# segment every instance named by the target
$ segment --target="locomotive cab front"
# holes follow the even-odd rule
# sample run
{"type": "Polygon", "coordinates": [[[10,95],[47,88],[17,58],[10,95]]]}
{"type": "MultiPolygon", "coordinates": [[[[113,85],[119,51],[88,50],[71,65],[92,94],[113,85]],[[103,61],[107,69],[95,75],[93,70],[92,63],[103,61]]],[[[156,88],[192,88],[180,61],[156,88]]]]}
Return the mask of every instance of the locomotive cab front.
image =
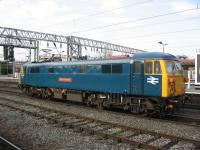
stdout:
{"type": "Polygon", "coordinates": [[[184,98],[185,88],[185,82],[187,82],[187,78],[183,76],[183,70],[179,61],[175,59],[146,59],[144,65],[145,63],[144,72],[144,94],[150,97],[157,97],[162,108],[164,108],[165,112],[171,112],[180,107],[180,103],[182,102],[184,98]]]}
{"type": "Polygon", "coordinates": [[[166,69],[164,70],[163,77],[163,89],[162,93],[163,97],[172,97],[183,96],[185,92],[185,83],[187,80],[187,79],[183,74],[183,70],[180,62],[175,60],[165,60],[164,63],[166,69]]]}
{"type": "Polygon", "coordinates": [[[185,86],[185,82],[187,82],[187,76],[186,78],[183,74],[183,70],[181,64],[178,60],[163,60],[163,63],[162,63],[165,69],[163,69],[163,74],[162,83],[163,81],[162,88],[162,96],[165,101],[166,101],[167,107],[168,108],[174,110],[174,109],[178,110],[180,107],[180,105],[183,101],[184,103],[185,86]]]}

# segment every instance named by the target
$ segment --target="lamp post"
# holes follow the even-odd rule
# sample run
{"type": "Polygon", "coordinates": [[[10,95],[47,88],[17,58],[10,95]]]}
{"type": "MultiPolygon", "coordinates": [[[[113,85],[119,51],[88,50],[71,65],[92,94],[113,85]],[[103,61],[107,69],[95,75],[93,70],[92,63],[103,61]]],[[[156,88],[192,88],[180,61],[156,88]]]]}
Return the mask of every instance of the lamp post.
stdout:
{"type": "Polygon", "coordinates": [[[158,43],[162,45],[163,49],[163,54],[164,52],[164,46],[169,45],[166,43],[164,43],[160,41],[158,43]]]}

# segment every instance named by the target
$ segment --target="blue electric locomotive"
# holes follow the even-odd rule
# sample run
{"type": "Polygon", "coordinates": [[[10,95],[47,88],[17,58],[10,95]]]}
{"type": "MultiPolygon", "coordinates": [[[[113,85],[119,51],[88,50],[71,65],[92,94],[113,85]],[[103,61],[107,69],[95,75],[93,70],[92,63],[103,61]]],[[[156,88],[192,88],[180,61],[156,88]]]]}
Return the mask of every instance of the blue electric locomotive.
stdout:
{"type": "Polygon", "coordinates": [[[115,59],[93,60],[82,61],[62,62],[26,63],[21,70],[21,75],[19,84],[21,88],[26,94],[34,96],[41,96],[42,98],[61,97],[65,99],[82,102],[93,105],[97,105],[99,108],[106,107],[119,107],[137,113],[147,112],[153,114],[159,114],[172,113],[180,104],[184,97],[186,79],[183,75],[180,63],[175,56],[169,54],[157,53],[140,53],[133,55],[135,57],[115,59]]]}

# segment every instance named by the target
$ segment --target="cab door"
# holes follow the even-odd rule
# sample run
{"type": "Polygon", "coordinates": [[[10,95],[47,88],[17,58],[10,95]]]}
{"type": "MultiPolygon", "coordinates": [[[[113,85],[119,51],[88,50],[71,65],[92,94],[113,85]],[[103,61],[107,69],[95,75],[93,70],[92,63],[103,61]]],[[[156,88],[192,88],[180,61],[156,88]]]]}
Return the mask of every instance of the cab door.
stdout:
{"type": "Polygon", "coordinates": [[[139,61],[135,61],[133,64],[133,72],[132,81],[133,79],[132,83],[133,87],[132,88],[132,93],[135,95],[143,95],[143,79],[144,75],[143,68],[143,63],[139,61]]]}
{"type": "Polygon", "coordinates": [[[145,60],[144,63],[144,95],[147,96],[158,96],[158,97],[162,96],[162,72],[160,62],[159,60],[145,60]]]}

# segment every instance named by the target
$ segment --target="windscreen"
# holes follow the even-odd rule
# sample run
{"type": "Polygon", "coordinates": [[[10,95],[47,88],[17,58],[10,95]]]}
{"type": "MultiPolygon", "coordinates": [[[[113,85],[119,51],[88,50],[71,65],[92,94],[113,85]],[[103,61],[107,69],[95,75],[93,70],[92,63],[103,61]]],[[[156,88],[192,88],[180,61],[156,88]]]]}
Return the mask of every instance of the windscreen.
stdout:
{"type": "Polygon", "coordinates": [[[176,74],[177,73],[182,75],[183,74],[183,70],[180,62],[176,61],[168,61],[166,62],[167,72],[170,73],[176,74]]]}

